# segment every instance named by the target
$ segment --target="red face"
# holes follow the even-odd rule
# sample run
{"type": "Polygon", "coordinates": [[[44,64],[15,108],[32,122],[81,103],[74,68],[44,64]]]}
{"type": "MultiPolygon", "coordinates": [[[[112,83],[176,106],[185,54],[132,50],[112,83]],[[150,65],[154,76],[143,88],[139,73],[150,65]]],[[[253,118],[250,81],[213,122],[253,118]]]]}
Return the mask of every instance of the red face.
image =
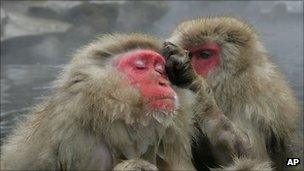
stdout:
{"type": "Polygon", "coordinates": [[[117,61],[115,61],[115,65],[117,69],[126,75],[130,84],[134,86],[139,89],[144,101],[149,108],[159,110],[174,110],[175,104],[176,94],[170,86],[169,82],[166,75],[164,67],[164,58],[156,52],[149,50],[136,50],[129,53],[123,54],[119,56],[117,61]]]}
{"type": "Polygon", "coordinates": [[[200,75],[204,77],[206,77],[210,71],[214,70],[219,64],[220,56],[220,47],[217,43],[211,42],[207,42],[200,46],[190,47],[185,48],[188,50],[192,53],[192,56],[191,63],[196,72],[200,75]]]}

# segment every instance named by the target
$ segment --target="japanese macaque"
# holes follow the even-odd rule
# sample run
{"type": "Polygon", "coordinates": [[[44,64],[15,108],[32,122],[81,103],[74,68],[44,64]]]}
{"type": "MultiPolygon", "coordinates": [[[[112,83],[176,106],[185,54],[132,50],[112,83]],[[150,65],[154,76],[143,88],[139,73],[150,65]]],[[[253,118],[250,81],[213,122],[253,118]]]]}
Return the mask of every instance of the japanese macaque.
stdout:
{"type": "Polygon", "coordinates": [[[44,103],[37,107],[33,115],[15,130],[2,147],[1,156],[1,170],[8,170],[142,170],[155,170],[159,169],[174,170],[194,170],[191,157],[192,116],[185,113],[179,108],[177,94],[171,87],[166,75],[164,65],[164,59],[160,54],[162,45],[150,37],[138,34],[129,35],[114,35],[106,36],[79,50],[72,59],[56,82],[54,92],[44,103]]]}
{"type": "Polygon", "coordinates": [[[235,163],[241,165],[244,160],[245,171],[250,157],[263,165],[263,161],[272,161],[264,164],[265,168],[269,168],[269,163],[278,170],[283,169],[286,164],[288,158],[299,158],[303,162],[302,137],[298,129],[299,109],[297,101],[292,91],[287,84],[282,75],[271,61],[254,30],[243,21],[232,17],[207,17],[181,23],[164,45],[164,55],[167,59],[166,66],[166,71],[170,81],[176,86],[192,90],[196,96],[193,111],[196,117],[197,124],[202,132],[201,140],[198,144],[194,143],[193,157],[197,168],[202,169],[205,165],[210,166],[214,164],[228,165],[228,169],[236,169],[232,164],[235,156],[235,163]],[[215,112],[223,113],[225,117],[218,115],[226,122],[217,122],[200,119],[202,115],[215,112]],[[237,134],[234,138],[228,134],[216,134],[208,129],[212,126],[225,127],[237,134]],[[210,106],[200,105],[205,98],[201,95],[202,89],[207,89],[211,98],[215,99],[210,101],[210,106]],[[183,48],[187,52],[182,52],[178,47],[183,48]],[[209,156],[207,151],[213,151],[209,156]],[[208,145],[211,150],[207,150],[208,145]],[[241,142],[242,146],[237,145],[241,142]],[[245,156],[245,160],[241,159],[245,156]]]}

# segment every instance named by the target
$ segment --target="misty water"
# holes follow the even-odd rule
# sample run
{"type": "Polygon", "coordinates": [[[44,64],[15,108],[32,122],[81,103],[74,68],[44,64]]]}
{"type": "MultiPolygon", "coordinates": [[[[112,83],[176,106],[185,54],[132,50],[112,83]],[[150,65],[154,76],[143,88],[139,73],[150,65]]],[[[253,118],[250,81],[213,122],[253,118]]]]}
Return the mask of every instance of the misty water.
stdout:
{"type": "Polygon", "coordinates": [[[43,97],[48,95],[52,87],[51,83],[69,60],[72,53],[78,48],[93,40],[97,35],[118,32],[124,33],[135,32],[141,32],[153,35],[162,39],[169,37],[171,32],[180,22],[201,16],[216,15],[230,15],[242,17],[250,23],[260,34],[262,40],[272,58],[279,68],[285,75],[303,107],[303,2],[288,1],[284,2],[266,1],[253,2],[233,1],[220,1],[216,2],[200,1],[139,2],[109,2],[105,3],[97,2],[49,2],[45,1],[41,2],[1,2],[1,120],[1,138],[5,137],[18,120],[22,120],[27,113],[32,109],[33,105],[42,101],[43,97]]]}

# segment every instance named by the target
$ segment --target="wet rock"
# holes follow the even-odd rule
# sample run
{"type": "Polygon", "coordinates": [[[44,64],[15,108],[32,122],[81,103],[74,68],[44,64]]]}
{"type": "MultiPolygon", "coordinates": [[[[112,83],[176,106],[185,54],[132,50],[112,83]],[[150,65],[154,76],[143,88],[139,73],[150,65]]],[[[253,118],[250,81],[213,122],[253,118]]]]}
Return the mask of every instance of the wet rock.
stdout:
{"type": "Polygon", "coordinates": [[[74,29],[81,27],[85,27],[91,34],[103,32],[108,32],[111,28],[115,27],[116,21],[117,15],[118,17],[118,12],[119,4],[114,2],[110,3],[97,3],[84,1],[79,3],[70,5],[71,4],[61,5],[61,9],[53,8],[56,3],[52,3],[47,5],[30,7],[28,11],[29,15],[33,16],[37,16],[49,19],[54,19],[70,23],[73,25],[72,31],[76,31],[80,30],[80,33],[86,33],[81,31],[81,29],[74,29]]]}
{"type": "Polygon", "coordinates": [[[17,13],[7,12],[6,14],[6,18],[2,19],[4,20],[3,31],[1,38],[2,41],[5,40],[16,37],[20,36],[31,35],[38,35],[46,33],[63,32],[67,30],[71,25],[70,24],[59,21],[53,20],[48,20],[35,17],[30,17],[17,13]]]}

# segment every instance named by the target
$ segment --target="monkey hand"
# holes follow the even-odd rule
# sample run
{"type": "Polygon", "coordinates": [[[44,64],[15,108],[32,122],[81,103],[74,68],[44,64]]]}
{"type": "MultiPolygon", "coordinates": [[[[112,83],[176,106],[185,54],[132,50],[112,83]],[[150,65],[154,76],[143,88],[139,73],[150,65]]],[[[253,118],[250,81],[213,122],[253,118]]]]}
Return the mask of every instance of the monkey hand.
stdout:
{"type": "MultiPolygon", "coordinates": [[[[228,154],[232,154],[235,156],[240,157],[245,156],[250,157],[250,154],[252,154],[251,144],[248,135],[244,132],[242,131],[238,128],[225,116],[221,114],[216,118],[210,118],[206,119],[200,123],[199,122],[199,126],[203,133],[207,136],[210,141],[216,148],[219,153],[223,153],[224,152],[228,154]]],[[[228,158],[231,157],[230,155],[228,158]]]]}
{"type": "Polygon", "coordinates": [[[165,68],[169,79],[174,85],[185,88],[189,88],[191,89],[193,83],[199,78],[192,66],[190,60],[191,62],[191,53],[177,46],[170,42],[164,42],[164,46],[162,51],[162,55],[164,56],[166,60],[165,68]]]}
{"type": "Polygon", "coordinates": [[[228,154],[233,154],[237,156],[248,156],[251,152],[251,146],[248,135],[244,132],[239,129],[234,123],[225,116],[219,108],[215,101],[213,92],[206,82],[202,79],[201,87],[197,94],[197,99],[196,103],[193,108],[194,114],[195,119],[199,128],[208,138],[211,143],[215,146],[222,152],[224,151],[228,154]]]}
{"type": "Polygon", "coordinates": [[[112,169],[115,171],[119,171],[123,170],[130,171],[128,170],[137,171],[156,171],[158,170],[156,166],[152,164],[147,161],[140,159],[129,159],[131,160],[126,160],[119,163],[112,169]]]}

